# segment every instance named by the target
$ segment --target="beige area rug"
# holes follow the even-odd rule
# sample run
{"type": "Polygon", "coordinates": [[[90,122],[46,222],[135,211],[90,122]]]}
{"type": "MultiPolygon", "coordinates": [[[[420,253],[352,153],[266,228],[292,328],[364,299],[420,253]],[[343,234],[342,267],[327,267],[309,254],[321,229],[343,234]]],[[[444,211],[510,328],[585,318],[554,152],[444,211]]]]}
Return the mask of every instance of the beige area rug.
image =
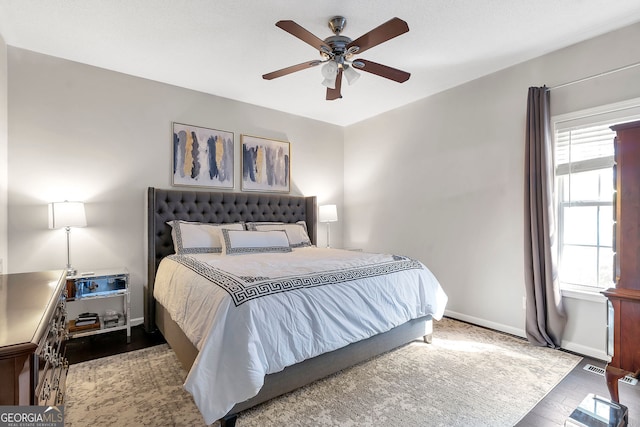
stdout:
{"type": "MultiPolygon", "coordinates": [[[[513,426],[569,372],[580,362],[581,358],[564,352],[532,346],[524,340],[449,319],[435,323],[433,344],[415,342],[307,386],[240,414],[236,426],[368,426],[391,425],[414,426],[513,426]]],[[[186,374],[167,344],[146,349],[72,365],[68,373],[65,415],[66,426],[203,426],[204,422],[190,395],[181,388],[186,374]]]]}

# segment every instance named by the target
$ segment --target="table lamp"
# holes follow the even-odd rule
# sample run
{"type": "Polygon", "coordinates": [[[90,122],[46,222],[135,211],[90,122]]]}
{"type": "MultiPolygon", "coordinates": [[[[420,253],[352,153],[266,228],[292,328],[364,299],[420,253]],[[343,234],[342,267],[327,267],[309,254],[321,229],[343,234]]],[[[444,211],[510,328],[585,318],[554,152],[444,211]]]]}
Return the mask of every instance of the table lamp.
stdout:
{"type": "Polygon", "coordinates": [[[331,204],[329,205],[325,205],[319,206],[319,212],[318,219],[319,217],[319,222],[327,224],[327,248],[331,247],[330,246],[330,222],[338,222],[337,208],[335,204],[331,204]]]}
{"type": "Polygon", "coordinates": [[[49,229],[65,228],[66,232],[67,246],[67,264],[66,268],[68,277],[76,274],[77,270],[72,267],[70,261],[70,231],[71,227],[87,227],[84,204],[83,202],[73,202],[65,201],[63,202],[55,202],[49,204],[49,229]]]}

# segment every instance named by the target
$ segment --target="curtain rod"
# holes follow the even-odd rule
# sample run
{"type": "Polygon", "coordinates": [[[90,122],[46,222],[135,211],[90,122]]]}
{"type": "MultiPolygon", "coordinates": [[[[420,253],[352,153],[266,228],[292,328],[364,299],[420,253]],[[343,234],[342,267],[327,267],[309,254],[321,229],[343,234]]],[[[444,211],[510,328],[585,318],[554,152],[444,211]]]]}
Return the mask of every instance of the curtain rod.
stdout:
{"type": "Polygon", "coordinates": [[[597,74],[576,80],[561,84],[551,87],[547,88],[547,91],[549,91],[579,83],[600,77],[615,73],[622,71],[639,66],[640,66],[640,62],[636,62],[622,67],[607,71],[597,74]]]}

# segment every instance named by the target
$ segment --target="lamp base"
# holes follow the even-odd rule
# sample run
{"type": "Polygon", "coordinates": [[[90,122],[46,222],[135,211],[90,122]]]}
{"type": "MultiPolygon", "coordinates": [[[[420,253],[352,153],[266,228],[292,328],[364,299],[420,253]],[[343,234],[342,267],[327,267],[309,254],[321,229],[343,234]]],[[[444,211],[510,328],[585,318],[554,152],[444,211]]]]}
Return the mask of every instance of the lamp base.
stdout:
{"type": "Polygon", "coordinates": [[[66,266],[67,276],[73,276],[77,273],[77,269],[73,268],[70,262],[70,243],[69,245],[70,237],[70,227],[68,226],[66,227],[65,228],[66,232],[67,254],[67,262],[66,266]]]}

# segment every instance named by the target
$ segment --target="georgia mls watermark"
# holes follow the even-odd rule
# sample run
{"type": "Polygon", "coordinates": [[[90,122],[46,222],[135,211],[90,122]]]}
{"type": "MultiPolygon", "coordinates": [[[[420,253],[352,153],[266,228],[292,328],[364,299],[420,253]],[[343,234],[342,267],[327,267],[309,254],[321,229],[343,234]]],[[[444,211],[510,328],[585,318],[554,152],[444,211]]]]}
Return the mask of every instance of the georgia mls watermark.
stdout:
{"type": "Polygon", "coordinates": [[[0,427],[64,427],[64,406],[0,406],[0,427]]]}

